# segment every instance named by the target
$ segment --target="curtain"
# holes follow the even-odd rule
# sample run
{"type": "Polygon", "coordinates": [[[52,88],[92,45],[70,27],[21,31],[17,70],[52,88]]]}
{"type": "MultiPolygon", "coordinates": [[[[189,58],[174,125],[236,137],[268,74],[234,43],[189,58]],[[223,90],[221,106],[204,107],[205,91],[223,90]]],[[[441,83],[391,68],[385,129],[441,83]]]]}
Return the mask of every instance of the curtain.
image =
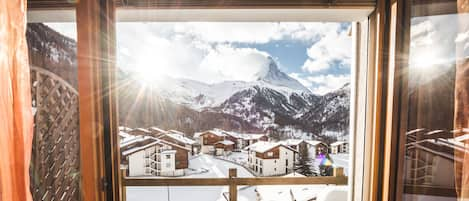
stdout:
{"type": "MultiPolygon", "coordinates": [[[[469,55],[467,55],[467,43],[456,43],[456,62],[455,85],[455,101],[454,120],[455,138],[464,135],[469,135],[469,59],[469,55]]],[[[469,140],[462,141],[464,147],[464,151],[455,151],[455,158],[462,158],[462,163],[455,162],[456,187],[458,195],[458,200],[463,201],[469,201],[469,140]]],[[[461,15],[466,15],[469,11],[469,1],[465,0],[458,0],[457,3],[459,19],[458,22],[458,33],[469,33],[469,23],[466,17],[461,15]]]]}
{"type": "Polygon", "coordinates": [[[31,103],[29,69],[27,47],[25,35],[26,25],[26,0],[1,0],[0,3],[0,201],[32,201],[29,189],[29,167],[32,145],[33,121],[31,103]]]}

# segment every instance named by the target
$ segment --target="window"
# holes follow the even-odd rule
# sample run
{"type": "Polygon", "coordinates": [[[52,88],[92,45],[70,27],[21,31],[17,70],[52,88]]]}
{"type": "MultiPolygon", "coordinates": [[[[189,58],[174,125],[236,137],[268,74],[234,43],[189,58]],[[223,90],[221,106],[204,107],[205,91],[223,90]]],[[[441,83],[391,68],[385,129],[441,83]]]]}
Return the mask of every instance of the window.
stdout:
{"type": "Polygon", "coordinates": [[[273,152],[268,152],[267,155],[269,157],[273,157],[273,152]]]}
{"type": "MultiPolygon", "coordinates": [[[[205,122],[199,122],[193,119],[199,114],[203,113],[201,108],[190,108],[189,107],[190,111],[184,110],[188,108],[181,107],[180,113],[170,113],[170,115],[164,114],[165,116],[163,119],[158,116],[152,116],[152,113],[160,113],[158,112],[154,112],[152,109],[158,110],[159,108],[154,107],[150,109],[142,109],[145,104],[136,104],[136,111],[129,111],[129,104],[141,98],[135,94],[142,88],[152,88],[149,86],[153,84],[151,80],[147,80],[149,76],[153,76],[157,77],[161,75],[158,71],[151,72],[138,72],[140,77],[138,77],[137,81],[139,85],[133,90],[122,90],[129,94],[119,93],[123,97],[119,97],[119,104],[124,104],[118,107],[124,111],[119,111],[121,119],[119,119],[121,126],[125,126],[133,130],[134,129],[139,128],[148,129],[149,133],[145,131],[145,135],[153,135],[149,128],[155,126],[159,126],[163,125],[164,129],[168,130],[173,129],[180,129],[186,132],[187,136],[192,137],[196,132],[206,128],[194,129],[185,127],[185,126],[198,125],[206,125],[205,122]],[[173,119],[171,115],[178,115],[182,113],[188,116],[188,118],[180,119],[173,119]],[[132,96],[132,101],[125,102],[124,99],[132,96]],[[163,121],[156,123],[154,121],[163,121]],[[141,115],[135,115],[135,113],[139,114],[141,115]],[[137,118],[133,117],[137,116],[137,118]]],[[[152,43],[157,43],[157,48],[160,45],[168,44],[168,38],[165,40],[159,40],[162,38],[153,38],[150,40],[141,40],[139,44],[141,48],[139,52],[143,55],[129,55],[129,53],[135,53],[134,49],[130,48],[126,48],[122,43],[119,43],[120,39],[127,33],[123,33],[121,28],[125,26],[125,22],[121,24],[118,24],[117,37],[118,41],[117,48],[118,56],[117,54],[119,68],[125,69],[125,65],[133,66],[157,66],[154,68],[167,67],[163,70],[173,69],[173,65],[168,65],[167,61],[163,61],[158,59],[157,57],[160,57],[166,53],[165,51],[175,50],[180,51],[181,58],[177,57],[165,57],[167,58],[171,58],[178,63],[179,61],[184,62],[185,57],[188,55],[185,48],[179,49],[181,44],[176,44],[176,46],[172,46],[174,44],[170,44],[171,46],[164,49],[164,51],[154,52],[150,50],[146,49],[145,45],[156,45],[152,43]],[[138,63],[134,64],[132,63],[126,63],[125,59],[121,59],[124,57],[133,57],[138,58],[138,63]],[[148,61],[149,58],[155,56],[155,60],[148,61]],[[146,41],[142,45],[142,41],[146,41]],[[155,61],[158,63],[151,63],[155,61]]],[[[209,41],[211,45],[203,44],[192,44],[196,47],[208,52],[203,52],[203,54],[207,53],[206,54],[211,57],[219,57],[222,61],[209,61],[201,60],[206,63],[203,65],[219,65],[219,63],[228,63],[232,58],[226,58],[222,56],[232,55],[231,50],[234,53],[239,50],[240,50],[243,56],[246,53],[247,57],[252,55],[248,52],[242,52],[246,49],[250,49],[254,50],[267,52],[270,54],[265,48],[269,48],[274,49],[278,47],[290,47],[290,44],[283,43],[284,41],[279,40],[277,45],[273,43],[269,44],[264,44],[261,42],[256,41],[252,42],[248,41],[240,42],[239,41],[232,44],[234,46],[232,48],[223,46],[225,42],[215,41],[209,41]],[[217,48],[212,49],[208,46],[215,47],[217,48]],[[228,51],[229,54],[225,54],[224,51],[228,51]],[[270,47],[261,47],[263,46],[272,46],[270,47]]],[[[342,63],[338,61],[344,58],[334,58],[330,60],[338,63],[335,70],[340,71],[341,74],[336,76],[329,76],[327,72],[323,74],[319,77],[305,77],[305,75],[298,74],[299,72],[292,71],[288,72],[283,72],[288,76],[293,78],[299,82],[303,85],[307,85],[307,87],[314,87],[315,90],[324,90],[320,93],[325,93],[332,88],[343,87],[341,86],[330,86],[321,80],[332,77],[336,78],[337,76],[340,81],[333,83],[339,83],[344,84],[343,86],[347,87],[341,79],[345,77],[344,81],[350,74],[349,68],[341,66],[343,65],[347,66],[351,62],[347,61],[342,63]],[[301,83],[305,81],[306,84],[301,83]],[[315,82],[314,84],[310,82],[315,82]]],[[[308,72],[310,71],[315,72],[314,66],[306,66],[316,61],[316,58],[309,58],[310,56],[315,54],[307,55],[310,50],[314,53],[318,49],[312,48],[312,44],[299,44],[299,46],[303,45],[305,46],[301,48],[308,51],[303,51],[304,57],[304,62],[292,62],[297,64],[295,65],[302,66],[305,64],[305,68],[308,72]]],[[[346,125],[338,124],[341,125],[337,128],[328,127],[328,128],[321,131],[321,134],[327,134],[328,137],[332,131],[332,135],[348,138],[348,133],[346,133],[348,129],[348,120],[343,119],[346,125]]],[[[331,25],[333,31],[329,32],[333,37],[335,33],[342,41],[342,38],[350,35],[349,33],[345,34],[345,29],[349,29],[351,23],[343,23],[338,25],[336,24],[331,25]]],[[[168,97],[165,97],[166,101],[158,102],[163,104],[147,104],[152,106],[158,105],[165,109],[172,108],[176,107],[178,110],[181,105],[185,107],[188,105],[183,102],[178,102],[174,100],[181,97],[178,97],[173,100],[170,100],[170,103],[166,102],[168,97]],[[170,105],[163,105],[167,103],[170,105]]],[[[218,125],[225,126],[225,129],[229,128],[235,130],[240,128],[231,127],[234,125],[228,125],[231,121],[224,119],[228,115],[223,115],[219,116],[212,116],[214,117],[206,120],[212,123],[220,120],[218,125]]],[[[298,135],[302,135],[300,131],[290,132],[293,127],[286,126],[272,133],[273,137],[284,137],[290,133],[297,133],[298,135]]],[[[171,33],[170,36],[176,36],[175,39],[176,40],[182,39],[184,41],[178,41],[184,44],[191,44],[191,40],[203,38],[206,36],[199,36],[197,35],[189,39],[189,42],[187,38],[176,38],[181,35],[171,33]]],[[[196,94],[196,97],[192,97],[188,99],[196,101],[202,105],[205,103],[204,96],[197,97],[200,94],[196,94]]],[[[183,80],[180,86],[195,86],[194,83],[188,83],[191,81],[183,80]]],[[[159,101],[158,98],[150,99],[144,99],[145,97],[142,98],[144,103],[151,103],[155,101],[159,101]]],[[[129,73],[124,70],[119,75],[119,80],[126,80],[125,74],[129,73]]],[[[270,122],[262,122],[262,126],[258,128],[263,128],[264,125],[275,127],[278,125],[269,125],[270,122]]],[[[163,27],[167,25],[171,26],[172,21],[171,23],[164,23],[160,31],[166,32],[165,27],[163,27]]],[[[270,63],[275,63],[275,57],[266,57],[270,63]],[[270,60],[274,60],[273,62],[270,60]]],[[[308,137],[314,136],[312,131],[300,137],[308,137]]],[[[200,147],[202,151],[208,150],[210,151],[212,149],[205,147],[200,147]]],[[[138,29],[127,28],[127,30],[139,32],[138,29]]],[[[270,123],[276,123],[276,121],[272,121],[272,119],[268,119],[271,121],[270,123]]],[[[205,129],[215,129],[211,126],[205,129]]],[[[253,61],[257,62],[256,59],[258,57],[254,57],[253,61]]],[[[234,120],[242,119],[238,116],[234,120]]],[[[345,60],[350,60],[347,55],[345,60]]],[[[230,73],[236,74],[238,72],[235,71],[230,73]]],[[[150,89],[151,92],[155,92],[154,89],[150,89]]],[[[263,118],[259,119],[263,121],[267,119],[263,118]]],[[[159,84],[155,84],[155,86],[162,86],[159,84]]],[[[208,142],[204,140],[204,144],[207,144],[208,142]]],[[[143,37],[133,37],[136,38],[145,38],[143,37]]],[[[327,42],[332,40],[323,40],[327,42]]],[[[329,63],[328,61],[324,61],[324,63],[329,63]]],[[[174,90],[173,92],[178,92],[180,91],[174,90]]],[[[194,33],[199,34],[196,30],[194,33]]],[[[233,124],[236,125],[244,125],[242,124],[233,124]]],[[[189,166],[192,164],[188,161],[189,166]]],[[[304,26],[305,30],[308,26],[304,26]]],[[[348,41],[351,41],[350,37],[349,37],[348,41]]],[[[197,58],[193,59],[197,62],[197,58]]],[[[214,76],[213,78],[215,79],[218,77],[214,76]]],[[[226,111],[230,111],[228,107],[226,111]]],[[[309,118],[313,119],[316,117],[311,117],[309,118]]],[[[287,151],[284,155],[288,155],[287,151]]],[[[135,36],[135,33],[130,35],[135,36]]],[[[293,53],[297,50],[292,50],[293,53]]],[[[292,54],[293,57],[297,54],[292,54]]],[[[301,68],[296,69],[301,71],[301,68]]],[[[169,86],[169,83],[164,83],[169,86]]],[[[132,27],[131,22],[129,26],[132,27]]],[[[258,118],[253,121],[259,120],[258,118]]],[[[272,23],[276,25],[276,22],[272,23]]],[[[259,56],[255,54],[254,54],[254,56],[259,56]]],[[[190,61],[193,58],[189,58],[190,61]]],[[[168,98],[174,98],[173,96],[168,98]]],[[[343,164],[339,165],[347,166],[343,164]]],[[[134,192],[128,192],[131,193],[136,193],[134,192]]],[[[257,51],[252,51],[255,53],[257,51]]],[[[202,25],[205,23],[201,23],[202,25]]],[[[210,38],[207,40],[211,40],[210,38]]],[[[319,46],[322,44],[318,44],[319,46]]],[[[236,77],[237,79],[240,77],[236,77]]],[[[282,138],[278,138],[279,140],[282,138]]]]}
{"type": "Polygon", "coordinates": [[[460,8],[464,7],[460,1],[446,1],[440,5],[431,1],[426,2],[411,2],[410,9],[409,29],[404,31],[410,32],[408,66],[403,66],[401,70],[407,74],[403,78],[405,84],[401,90],[404,94],[398,108],[402,110],[402,118],[404,123],[400,124],[401,152],[397,173],[401,175],[396,184],[401,194],[396,195],[396,199],[407,201],[414,200],[446,200],[450,201],[463,200],[468,198],[469,181],[467,179],[469,174],[468,161],[468,133],[467,109],[469,89],[467,84],[468,60],[469,55],[467,49],[469,42],[467,35],[469,28],[469,18],[466,12],[462,13],[458,12],[460,8]],[[437,12],[433,7],[446,8],[437,12]]]}
{"type": "Polygon", "coordinates": [[[166,160],[167,159],[170,159],[171,157],[171,155],[165,155],[166,160]]]}

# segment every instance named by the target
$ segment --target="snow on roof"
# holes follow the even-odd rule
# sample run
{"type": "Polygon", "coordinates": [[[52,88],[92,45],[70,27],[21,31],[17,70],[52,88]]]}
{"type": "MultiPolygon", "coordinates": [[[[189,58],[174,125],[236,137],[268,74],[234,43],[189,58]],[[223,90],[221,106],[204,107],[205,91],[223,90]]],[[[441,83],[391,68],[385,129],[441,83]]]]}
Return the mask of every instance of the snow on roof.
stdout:
{"type": "Polygon", "coordinates": [[[204,134],[209,133],[222,137],[226,136],[225,132],[227,132],[220,129],[216,129],[216,128],[211,130],[200,132],[198,132],[194,134],[194,137],[197,138],[204,134]]]}
{"type": "Polygon", "coordinates": [[[137,147],[131,148],[122,152],[122,155],[127,155],[157,144],[164,144],[168,145],[172,147],[175,147],[186,150],[186,151],[190,151],[191,150],[187,148],[170,142],[159,139],[149,136],[137,136],[132,139],[125,141],[121,142],[120,145],[121,148],[137,143],[145,143],[142,145],[137,147]]]}
{"type": "Polygon", "coordinates": [[[161,133],[166,133],[167,131],[163,129],[156,127],[155,128],[154,126],[147,129],[150,131],[155,131],[161,133]]]}
{"type": "Polygon", "coordinates": [[[299,139],[289,139],[279,142],[288,146],[289,146],[296,145],[294,146],[298,145],[304,141],[305,140],[299,139]]]}
{"type": "Polygon", "coordinates": [[[164,135],[165,136],[167,136],[178,141],[182,143],[191,145],[195,143],[195,141],[189,138],[177,133],[169,133],[164,135]]]}
{"type": "Polygon", "coordinates": [[[314,146],[315,146],[319,144],[325,144],[323,142],[315,140],[306,140],[306,142],[314,146]]]}
{"type": "Polygon", "coordinates": [[[142,146],[135,147],[127,150],[123,152],[122,153],[123,156],[126,156],[131,154],[145,149],[152,146],[159,144],[161,144],[160,141],[156,140],[154,141],[149,143],[142,146]]]}
{"type": "Polygon", "coordinates": [[[257,134],[243,133],[239,133],[231,131],[223,131],[222,129],[222,133],[224,133],[226,135],[232,136],[232,137],[245,140],[255,140],[259,139],[264,136],[266,135],[264,134],[257,134]]]}
{"type": "Polygon", "coordinates": [[[129,132],[135,131],[139,131],[147,133],[150,133],[150,131],[146,129],[142,128],[136,128],[134,129],[133,129],[130,131],[129,132]]]}
{"type": "Polygon", "coordinates": [[[331,146],[337,146],[342,144],[349,143],[345,141],[338,141],[333,143],[332,142],[331,146]]]}
{"type": "Polygon", "coordinates": [[[119,127],[119,131],[128,131],[133,130],[131,128],[123,126],[119,126],[118,129],[119,127]]]}
{"type": "MultiPolygon", "coordinates": [[[[320,195],[322,191],[324,191],[327,187],[327,185],[276,185],[274,186],[257,186],[257,189],[256,189],[261,200],[278,201],[292,200],[299,201],[306,201],[313,200],[320,195]]],[[[282,177],[306,177],[298,173],[292,173],[284,176],[282,177]]]]}
{"type": "Polygon", "coordinates": [[[214,144],[216,144],[220,143],[221,144],[228,145],[232,145],[235,143],[229,140],[222,140],[224,141],[219,141],[214,144]]]}
{"type": "Polygon", "coordinates": [[[245,148],[246,149],[261,153],[263,153],[272,149],[278,146],[282,146],[290,150],[295,152],[295,150],[291,149],[292,148],[286,146],[280,142],[272,142],[260,141],[253,144],[252,144],[245,148]]]}
{"type": "Polygon", "coordinates": [[[119,131],[119,136],[125,138],[134,137],[134,136],[127,133],[123,131],[119,131]]]}

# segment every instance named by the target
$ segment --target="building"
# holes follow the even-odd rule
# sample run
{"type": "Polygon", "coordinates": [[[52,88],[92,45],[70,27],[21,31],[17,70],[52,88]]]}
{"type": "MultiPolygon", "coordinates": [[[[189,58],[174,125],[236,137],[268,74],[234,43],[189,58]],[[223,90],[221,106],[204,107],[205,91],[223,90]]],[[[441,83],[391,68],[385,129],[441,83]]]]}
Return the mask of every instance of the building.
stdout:
{"type": "Polygon", "coordinates": [[[330,152],[331,154],[348,153],[349,151],[349,143],[345,141],[339,141],[332,143],[330,146],[330,152]]]}
{"type": "Polygon", "coordinates": [[[267,176],[284,175],[289,173],[293,171],[296,151],[293,149],[281,143],[277,143],[260,141],[245,148],[248,150],[248,167],[255,172],[260,176],[267,176]]]}
{"type": "Polygon", "coordinates": [[[304,140],[300,139],[286,139],[288,140],[281,141],[281,143],[293,149],[298,152],[300,152],[300,147],[302,146],[306,146],[306,142],[304,140]]]}
{"type": "Polygon", "coordinates": [[[223,131],[223,132],[226,136],[225,139],[229,140],[233,142],[234,142],[234,149],[237,150],[241,150],[246,147],[259,141],[268,141],[268,139],[267,135],[263,134],[252,134],[240,133],[223,131]]]}
{"type": "Polygon", "coordinates": [[[177,133],[170,131],[168,131],[168,133],[161,134],[156,138],[166,141],[174,143],[187,148],[187,149],[191,150],[191,155],[193,155],[198,152],[197,151],[194,145],[195,143],[195,141],[187,137],[182,133],[179,132],[177,133]]]}
{"type": "Polygon", "coordinates": [[[203,153],[215,153],[215,143],[226,140],[225,139],[226,135],[222,130],[218,129],[212,129],[214,130],[210,130],[202,132],[196,133],[194,134],[194,138],[198,138],[198,140],[200,144],[200,152],[203,153]]]}
{"type": "Polygon", "coordinates": [[[314,158],[319,155],[323,154],[327,154],[329,148],[327,144],[320,141],[312,140],[305,140],[307,149],[308,149],[310,155],[314,157],[314,158]]]}
{"type": "Polygon", "coordinates": [[[185,147],[176,144],[152,137],[146,136],[138,136],[134,138],[120,143],[122,161],[123,165],[127,167],[127,174],[130,176],[180,176],[184,175],[184,170],[188,168],[188,154],[190,150],[185,147]]]}
{"type": "Polygon", "coordinates": [[[225,140],[217,142],[214,144],[215,150],[215,155],[226,155],[230,154],[233,150],[234,149],[234,145],[235,143],[229,140],[225,140]]]}

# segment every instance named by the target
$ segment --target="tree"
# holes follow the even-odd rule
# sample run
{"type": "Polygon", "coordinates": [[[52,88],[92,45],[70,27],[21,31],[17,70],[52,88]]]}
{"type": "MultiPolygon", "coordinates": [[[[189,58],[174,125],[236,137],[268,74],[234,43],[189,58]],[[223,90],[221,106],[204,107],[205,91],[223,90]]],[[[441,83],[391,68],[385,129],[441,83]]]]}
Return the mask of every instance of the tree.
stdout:
{"type": "Polygon", "coordinates": [[[306,144],[302,143],[299,148],[299,159],[296,165],[295,171],[303,175],[308,176],[317,176],[317,170],[315,166],[314,161],[315,160],[311,155],[306,144]]]}

